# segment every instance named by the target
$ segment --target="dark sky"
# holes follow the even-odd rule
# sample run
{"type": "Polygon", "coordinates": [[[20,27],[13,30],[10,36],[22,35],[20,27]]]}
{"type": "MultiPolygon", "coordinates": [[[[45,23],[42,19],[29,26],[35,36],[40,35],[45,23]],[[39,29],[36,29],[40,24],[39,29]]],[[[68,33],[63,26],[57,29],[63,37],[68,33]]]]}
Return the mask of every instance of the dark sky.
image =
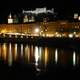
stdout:
{"type": "Polygon", "coordinates": [[[51,8],[55,8],[55,11],[61,14],[65,15],[69,15],[74,13],[75,12],[79,12],[80,14],[80,1],[78,0],[0,0],[0,18],[3,19],[11,12],[14,13],[18,13],[19,12],[20,13],[23,9],[27,10],[28,9],[35,9],[37,7],[44,7],[51,8]]]}
{"type": "Polygon", "coordinates": [[[10,9],[17,10],[21,9],[21,8],[24,8],[27,9],[28,8],[44,7],[44,6],[47,6],[49,8],[49,7],[51,8],[54,7],[54,8],[61,9],[61,8],[65,8],[65,9],[80,8],[80,1],[79,0],[2,0],[2,3],[1,0],[0,0],[0,9],[4,11],[5,10],[6,11],[8,10],[9,11],[10,9]],[[6,9],[6,10],[5,9],[6,9]]]}

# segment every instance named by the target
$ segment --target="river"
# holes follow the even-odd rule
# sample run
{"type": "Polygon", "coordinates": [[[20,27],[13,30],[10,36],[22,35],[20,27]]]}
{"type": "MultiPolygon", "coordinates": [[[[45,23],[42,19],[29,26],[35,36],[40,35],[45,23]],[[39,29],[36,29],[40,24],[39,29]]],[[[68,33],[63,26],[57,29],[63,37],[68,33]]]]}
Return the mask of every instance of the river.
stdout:
{"type": "Polygon", "coordinates": [[[62,47],[48,46],[42,46],[23,44],[13,43],[15,44],[9,43],[0,43],[0,69],[2,77],[7,76],[7,77],[5,78],[10,79],[10,77],[17,78],[17,79],[19,78],[26,79],[24,78],[29,78],[29,80],[34,80],[51,79],[49,78],[53,79],[58,77],[56,76],[60,76],[61,80],[62,79],[64,75],[67,79],[70,75],[68,74],[72,74],[74,75],[78,72],[80,72],[79,69],[80,71],[80,50],[79,46],[78,48],[73,47],[75,48],[62,47]]]}

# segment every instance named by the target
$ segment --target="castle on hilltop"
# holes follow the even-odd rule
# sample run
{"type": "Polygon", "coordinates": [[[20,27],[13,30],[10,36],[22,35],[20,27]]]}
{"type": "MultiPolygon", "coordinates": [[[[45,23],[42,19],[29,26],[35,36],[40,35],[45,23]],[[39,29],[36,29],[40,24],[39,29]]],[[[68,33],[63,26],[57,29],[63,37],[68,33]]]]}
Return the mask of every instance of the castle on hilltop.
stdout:
{"type": "MultiPolygon", "coordinates": [[[[56,14],[54,11],[54,8],[50,9],[48,9],[45,7],[43,8],[37,8],[34,10],[23,10],[21,14],[22,17],[21,18],[22,21],[21,22],[24,23],[35,22],[40,21],[41,23],[44,19],[45,18],[49,21],[55,18],[56,14]]],[[[8,23],[20,23],[20,19],[17,15],[14,15],[14,16],[10,13],[8,17],[8,23]]]]}

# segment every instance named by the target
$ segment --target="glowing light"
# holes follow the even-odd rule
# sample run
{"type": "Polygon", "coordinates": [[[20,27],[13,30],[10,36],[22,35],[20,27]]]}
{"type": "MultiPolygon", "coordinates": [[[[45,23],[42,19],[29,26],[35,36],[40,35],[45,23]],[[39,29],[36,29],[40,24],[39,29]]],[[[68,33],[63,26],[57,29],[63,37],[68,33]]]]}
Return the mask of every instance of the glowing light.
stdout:
{"type": "Polygon", "coordinates": [[[69,34],[69,38],[73,38],[73,34],[69,34]]]}
{"type": "Polygon", "coordinates": [[[41,59],[42,47],[39,47],[39,59],[41,59]]]}
{"type": "Polygon", "coordinates": [[[75,35],[75,37],[79,37],[79,35],[75,35]]]}
{"type": "Polygon", "coordinates": [[[78,13],[75,13],[74,15],[74,19],[78,19],[78,13]]]}
{"type": "Polygon", "coordinates": [[[55,49],[55,61],[57,64],[58,60],[58,51],[59,50],[55,49]]]}
{"type": "Polygon", "coordinates": [[[76,54],[74,50],[73,55],[73,64],[75,67],[76,63],[76,54]]]}
{"type": "Polygon", "coordinates": [[[35,21],[33,15],[29,20],[29,22],[34,22],[35,21]]]}
{"type": "Polygon", "coordinates": [[[13,23],[13,18],[12,20],[11,12],[8,19],[8,23],[10,23],[8,24],[13,23]]]}
{"type": "Polygon", "coordinates": [[[22,34],[21,37],[22,38],[23,38],[22,34]]]}
{"type": "Polygon", "coordinates": [[[11,20],[12,16],[10,12],[9,18],[10,18],[11,20]]]}
{"type": "Polygon", "coordinates": [[[59,32],[54,33],[57,35],[58,33],[59,32]]]}
{"type": "Polygon", "coordinates": [[[45,67],[46,67],[48,60],[48,50],[46,46],[45,51],[45,67]]]}
{"type": "Polygon", "coordinates": [[[61,35],[59,34],[57,34],[56,37],[61,37],[61,35]]]}
{"type": "Polygon", "coordinates": [[[35,50],[35,66],[37,71],[41,71],[39,67],[38,68],[40,58],[41,56],[41,51],[39,51],[39,49],[36,45],[35,50]]]}
{"type": "Polygon", "coordinates": [[[8,23],[13,23],[13,19],[8,19],[8,23]]]}
{"type": "Polygon", "coordinates": [[[37,34],[39,32],[39,28],[36,28],[35,31],[37,34]]]}
{"type": "Polygon", "coordinates": [[[6,33],[7,31],[8,30],[5,29],[1,30],[1,33],[6,33]]]}
{"type": "Polygon", "coordinates": [[[55,37],[62,37],[61,34],[60,35],[57,31],[55,34],[55,37]]]}
{"type": "Polygon", "coordinates": [[[36,14],[43,13],[49,13],[47,12],[51,13],[54,13],[54,9],[52,8],[51,10],[47,10],[47,8],[45,7],[43,8],[37,8],[34,10],[24,11],[23,9],[23,14],[26,13],[36,14]]]}
{"type": "Polygon", "coordinates": [[[79,22],[80,20],[80,15],[78,18],[79,22]]]}
{"type": "Polygon", "coordinates": [[[14,58],[16,61],[17,57],[17,44],[15,44],[15,48],[14,52],[15,50],[14,54],[14,58]]]}
{"type": "Polygon", "coordinates": [[[28,22],[28,16],[26,14],[24,17],[24,23],[28,22]]]}
{"type": "Polygon", "coordinates": [[[12,35],[22,35],[24,34],[16,33],[10,32],[5,34],[12,35]]]}
{"type": "Polygon", "coordinates": [[[74,32],[74,36],[76,33],[77,32],[74,32]]]}
{"type": "Polygon", "coordinates": [[[6,60],[7,54],[7,46],[5,42],[3,45],[3,56],[4,60],[6,60]]]}
{"type": "Polygon", "coordinates": [[[36,67],[38,64],[39,56],[38,51],[38,47],[35,47],[35,63],[36,67]]]}

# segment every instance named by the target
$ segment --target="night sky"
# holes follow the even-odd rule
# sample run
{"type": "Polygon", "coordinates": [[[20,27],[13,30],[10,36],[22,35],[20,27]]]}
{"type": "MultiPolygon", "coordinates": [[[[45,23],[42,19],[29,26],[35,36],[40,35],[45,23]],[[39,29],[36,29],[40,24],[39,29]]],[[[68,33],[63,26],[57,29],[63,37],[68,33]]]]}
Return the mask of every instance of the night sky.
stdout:
{"type": "Polygon", "coordinates": [[[75,12],[79,12],[80,14],[80,1],[78,0],[1,0],[0,3],[0,21],[2,21],[3,23],[4,20],[11,11],[14,15],[15,14],[21,13],[21,12],[24,8],[25,10],[30,9],[35,9],[37,7],[41,7],[54,8],[57,13],[58,11],[58,13],[66,16],[71,15],[75,12]]]}

